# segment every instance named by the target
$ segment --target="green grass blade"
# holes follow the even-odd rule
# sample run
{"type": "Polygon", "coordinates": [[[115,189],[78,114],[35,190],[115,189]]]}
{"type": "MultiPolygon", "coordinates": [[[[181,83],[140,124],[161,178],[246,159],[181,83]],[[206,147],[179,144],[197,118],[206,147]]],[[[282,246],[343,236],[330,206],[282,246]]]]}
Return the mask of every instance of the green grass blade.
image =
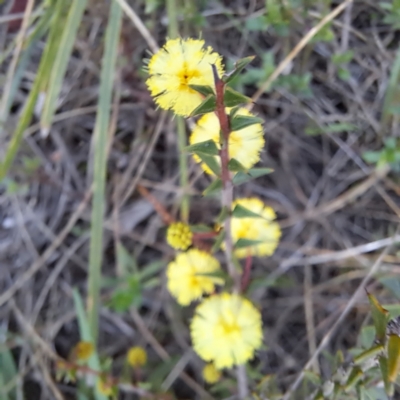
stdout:
{"type": "Polygon", "coordinates": [[[88,294],[88,315],[92,336],[95,344],[97,340],[98,322],[99,298],[101,279],[101,267],[103,252],[103,223],[105,206],[104,201],[106,173],[108,135],[113,86],[120,34],[122,11],[120,7],[116,2],[112,2],[106,33],[105,42],[105,47],[102,62],[102,68],[100,80],[99,100],[98,105],[96,122],[94,132],[94,167],[93,202],[91,218],[91,235],[89,261],[88,294]]]}
{"type": "MultiPolygon", "coordinates": [[[[53,19],[46,19],[47,23],[51,25],[49,35],[39,66],[34,83],[26,101],[15,131],[14,132],[3,159],[0,164],[0,182],[4,179],[8,171],[14,160],[23,138],[24,131],[26,130],[31,120],[35,105],[39,94],[47,85],[48,77],[52,67],[55,51],[58,47],[59,39],[59,26],[63,16],[63,8],[66,3],[58,1],[53,9],[53,19]]],[[[43,18],[47,17],[46,13],[43,18]]],[[[43,27],[42,29],[47,30],[43,27]]]]}
{"type": "Polygon", "coordinates": [[[42,133],[46,134],[49,130],[57,107],[57,101],[70,57],[72,51],[76,36],[87,2],[87,0],[74,0],[71,5],[69,10],[67,19],[64,25],[63,30],[50,76],[48,90],[41,118],[41,123],[42,133]]]}

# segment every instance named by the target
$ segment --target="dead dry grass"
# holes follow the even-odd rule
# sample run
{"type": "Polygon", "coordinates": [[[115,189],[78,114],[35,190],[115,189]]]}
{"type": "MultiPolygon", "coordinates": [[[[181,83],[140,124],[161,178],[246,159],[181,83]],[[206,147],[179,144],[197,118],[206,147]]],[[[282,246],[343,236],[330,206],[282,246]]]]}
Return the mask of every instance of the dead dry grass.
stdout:
{"type": "MultiPolygon", "coordinates": [[[[288,388],[342,312],[380,253],[390,244],[400,220],[399,176],[387,169],[378,172],[361,158],[363,151],[381,149],[384,137],[398,136],[398,118],[382,119],[382,108],[398,44],[398,32],[371,16],[381,11],[373,1],[356,1],[335,20],[333,41],[309,43],[284,72],[310,73],[312,97],[299,96],[280,86],[258,98],[253,110],[265,120],[266,145],[261,164],[274,168],[274,173],[238,188],[237,195],[257,195],[277,210],[283,231],[282,243],[272,258],[254,260],[253,277],[265,282],[253,291],[253,298],[262,307],[267,349],[259,352],[256,363],[263,374],[276,374],[282,389],[288,388]],[[331,55],[351,49],[355,55],[347,67],[351,74],[349,81],[339,80],[331,55]],[[305,134],[306,126],[323,127],[333,123],[354,124],[353,130],[310,136],[305,134]]],[[[0,333],[9,335],[8,344],[13,350],[28,399],[77,398],[73,386],[55,382],[48,351],[65,357],[80,337],[71,294],[74,287],[86,292],[92,165],[91,139],[95,121],[102,44],[107,8],[93,3],[86,13],[63,86],[61,102],[48,138],[41,137],[37,120],[32,122],[10,175],[26,189],[18,194],[0,193],[0,333]],[[23,157],[38,157],[41,167],[28,174],[22,164],[23,157]]],[[[111,145],[108,165],[103,274],[107,277],[116,277],[115,240],[120,240],[142,266],[159,259],[169,260],[174,253],[165,245],[163,222],[150,203],[138,194],[137,184],[146,188],[175,216],[181,196],[174,120],[167,114],[157,111],[145,87],[141,67],[148,45],[129,19],[125,17],[121,42],[121,63],[115,87],[120,91],[120,102],[115,105],[116,133],[111,145]]],[[[134,344],[147,345],[153,367],[170,358],[179,356],[163,388],[173,387],[178,398],[202,398],[204,394],[200,376],[201,364],[190,349],[187,325],[188,310],[180,310],[165,290],[161,273],[160,286],[145,290],[140,310],[122,314],[111,312],[106,306],[111,288],[102,290],[100,351],[114,360],[116,374],[120,370],[127,348],[134,344]]],[[[201,29],[207,42],[229,60],[253,54],[259,57],[252,68],[258,67],[265,51],[271,51],[280,62],[320,18],[317,6],[305,16],[298,12],[289,37],[281,38],[269,31],[254,32],[244,29],[246,20],[264,8],[263,1],[239,1],[222,4],[209,2],[202,11],[207,25],[201,29]]],[[[330,352],[354,346],[359,329],[366,321],[369,309],[366,296],[359,296],[351,311],[331,337],[326,347],[330,352]]],[[[191,160],[190,170],[191,222],[211,222],[218,212],[218,203],[200,196],[209,181],[191,160]]],[[[36,70],[43,43],[39,43],[15,98],[10,119],[6,122],[0,145],[4,145],[14,126],[36,70]]],[[[166,33],[164,8],[145,16],[141,2],[131,2],[159,45],[163,43],[166,33]]],[[[398,254],[393,250],[382,258],[381,276],[397,278],[400,269],[398,254]]],[[[374,278],[367,287],[384,302],[392,303],[397,300],[374,278]]],[[[5,21],[0,18],[1,42],[5,46],[19,33],[5,31],[5,21]]],[[[314,370],[329,374],[327,365],[321,360],[313,363],[314,370]]],[[[186,34],[197,35],[197,25],[184,23],[186,34]]],[[[257,88],[248,84],[246,94],[253,95],[257,88]]],[[[1,68],[1,80],[8,65],[8,58],[1,68]]]]}

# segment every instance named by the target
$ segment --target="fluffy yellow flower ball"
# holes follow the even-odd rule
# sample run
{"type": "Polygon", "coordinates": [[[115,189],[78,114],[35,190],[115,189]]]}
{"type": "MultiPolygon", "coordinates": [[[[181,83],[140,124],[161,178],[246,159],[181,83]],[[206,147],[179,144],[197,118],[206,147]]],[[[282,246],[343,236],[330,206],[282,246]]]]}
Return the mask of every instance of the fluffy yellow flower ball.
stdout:
{"type": "Polygon", "coordinates": [[[167,234],[166,239],[170,246],[177,250],[186,250],[192,243],[192,239],[193,235],[188,225],[182,222],[177,222],[170,224],[167,230],[167,234]]]}
{"type": "Polygon", "coordinates": [[[197,307],[190,327],[192,340],[194,350],[206,361],[214,362],[216,369],[229,368],[235,365],[243,364],[253,358],[255,350],[261,346],[262,342],[262,327],[261,314],[250,301],[236,294],[224,293],[212,296],[206,299],[197,307]]]}
{"type": "Polygon", "coordinates": [[[130,366],[135,367],[139,367],[145,365],[147,361],[147,354],[144,348],[137,346],[135,347],[131,347],[128,352],[127,355],[127,361],[130,366]]]}
{"type": "Polygon", "coordinates": [[[210,363],[205,365],[202,372],[203,378],[206,383],[211,384],[218,382],[221,377],[221,372],[217,369],[213,363],[210,363]]]}
{"type": "Polygon", "coordinates": [[[72,360],[83,361],[87,361],[91,356],[93,354],[94,348],[93,344],[91,342],[81,341],[76,344],[72,351],[72,355],[71,356],[72,360]]]}
{"type": "MultiPolygon", "coordinates": [[[[229,157],[234,158],[242,164],[247,169],[253,167],[260,159],[260,155],[265,143],[263,136],[263,130],[262,125],[258,123],[230,133],[229,140],[229,157]]],[[[220,149],[220,127],[218,119],[215,113],[208,113],[201,117],[193,130],[189,140],[191,145],[209,140],[213,140],[220,149]]],[[[247,109],[241,108],[236,115],[253,116],[247,109]]],[[[201,165],[204,171],[209,174],[214,174],[203,162],[201,165]]],[[[197,162],[201,162],[200,158],[195,155],[194,158],[197,162]]],[[[219,161],[219,157],[215,159],[219,161]]]]}
{"type": "Polygon", "coordinates": [[[274,222],[276,215],[273,209],[267,206],[258,198],[244,198],[233,201],[233,209],[239,205],[255,213],[260,215],[260,218],[254,217],[250,217],[242,218],[232,217],[231,224],[231,232],[234,244],[240,239],[254,240],[261,241],[261,243],[241,248],[235,249],[235,255],[239,258],[244,258],[249,255],[256,256],[268,256],[273,254],[279,242],[281,235],[281,231],[278,223],[274,222]]]}
{"type": "Polygon", "coordinates": [[[214,87],[214,82],[211,64],[215,65],[218,71],[219,75],[223,75],[222,57],[209,46],[205,48],[204,44],[204,40],[179,38],[168,40],[165,44],[157,53],[153,55],[148,64],[148,71],[150,76],[147,80],[146,83],[157,104],[163,109],[171,109],[178,115],[189,116],[193,110],[201,104],[204,97],[188,86],[191,85],[204,85],[214,87]]]}
{"type": "Polygon", "coordinates": [[[184,306],[199,298],[204,294],[213,293],[216,284],[223,284],[223,279],[216,277],[206,275],[208,274],[218,272],[220,269],[219,261],[214,257],[208,253],[197,249],[191,249],[186,252],[178,254],[174,261],[170,262],[167,268],[167,287],[171,294],[177,299],[178,303],[184,306]]]}

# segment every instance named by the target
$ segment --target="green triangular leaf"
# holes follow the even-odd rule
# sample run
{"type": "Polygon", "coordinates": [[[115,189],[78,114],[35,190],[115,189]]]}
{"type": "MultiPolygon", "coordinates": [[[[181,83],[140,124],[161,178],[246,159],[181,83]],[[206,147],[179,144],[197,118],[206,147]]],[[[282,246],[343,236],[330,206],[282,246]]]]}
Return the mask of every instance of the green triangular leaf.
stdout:
{"type": "Polygon", "coordinates": [[[388,352],[387,350],[388,358],[388,373],[389,381],[393,383],[395,382],[399,374],[400,370],[400,337],[397,335],[389,335],[388,344],[388,352]]]}
{"type": "Polygon", "coordinates": [[[231,131],[237,131],[245,128],[255,124],[261,124],[265,121],[264,120],[260,118],[252,116],[237,115],[233,118],[230,118],[230,125],[231,131]]]}
{"type": "Polygon", "coordinates": [[[211,253],[213,253],[217,252],[220,248],[223,242],[225,237],[225,233],[224,230],[221,229],[221,230],[216,238],[214,245],[212,246],[211,253]]]}
{"type": "Polygon", "coordinates": [[[363,371],[358,367],[354,367],[351,371],[348,379],[344,387],[346,392],[348,391],[356,385],[364,375],[363,371]]]}
{"type": "Polygon", "coordinates": [[[235,243],[234,248],[237,249],[244,248],[264,243],[264,241],[260,240],[254,240],[241,238],[235,243]]]}
{"type": "Polygon", "coordinates": [[[386,329],[388,321],[390,317],[389,312],[382,307],[378,301],[373,295],[368,293],[368,297],[370,304],[372,317],[374,324],[376,332],[376,338],[378,342],[384,344],[386,341],[386,329]]]}
{"type": "Polygon", "coordinates": [[[231,108],[231,109],[229,113],[229,118],[230,120],[235,117],[235,116],[241,108],[240,106],[238,106],[231,108]]]}
{"type": "Polygon", "coordinates": [[[224,99],[224,105],[227,107],[234,107],[239,105],[242,104],[250,103],[252,100],[248,97],[234,90],[228,86],[225,88],[224,99]]]}
{"type": "Polygon", "coordinates": [[[192,145],[185,147],[185,150],[189,152],[193,152],[197,154],[200,153],[206,154],[208,155],[215,156],[219,154],[219,150],[216,144],[213,140],[207,140],[207,141],[196,143],[192,145]]]}
{"type": "Polygon", "coordinates": [[[220,192],[222,188],[222,182],[219,178],[215,180],[203,191],[203,196],[210,196],[215,195],[215,194],[220,192]]]}
{"type": "Polygon", "coordinates": [[[229,211],[227,207],[225,206],[224,206],[221,211],[217,218],[216,223],[221,224],[222,224],[229,215],[229,211]]]}
{"type": "Polygon", "coordinates": [[[252,168],[248,170],[248,174],[253,178],[257,178],[266,175],[271,174],[274,170],[270,168],[252,168]]]}
{"type": "Polygon", "coordinates": [[[239,218],[263,218],[262,216],[258,214],[251,211],[244,207],[239,204],[237,204],[232,212],[232,217],[239,218]]]}
{"type": "Polygon", "coordinates": [[[228,169],[233,172],[244,171],[242,172],[246,171],[245,167],[238,161],[235,159],[233,158],[229,160],[228,165],[228,169]]]}
{"type": "Polygon", "coordinates": [[[196,91],[205,96],[212,95],[214,95],[214,91],[210,86],[200,85],[189,85],[190,88],[196,91]]]}
{"type": "Polygon", "coordinates": [[[389,380],[388,365],[388,361],[386,357],[382,356],[379,359],[379,364],[385,388],[385,390],[390,397],[393,390],[393,386],[389,380]]]}
{"type": "Polygon", "coordinates": [[[251,56],[240,59],[235,63],[234,70],[228,74],[225,74],[222,78],[222,80],[226,83],[230,82],[231,81],[240,74],[240,73],[248,64],[254,60],[255,56],[251,56]]]}
{"type": "Polygon", "coordinates": [[[242,171],[240,171],[233,177],[232,182],[236,186],[244,183],[256,178],[269,174],[273,172],[273,170],[269,168],[252,168],[247,171],[247,173],[242,171]]]}
{"type": "Polygon", "coordinates": [[[215,175],[219,176],[221,172],[221,169],[216,157],[199,152],[200,153],[196,153],[199,158],[208,166],[215,175]]]}
{"type": "Polygon", "coordinates": [[[242,171],[240,171],[233,177],[232,181],[233,185],[237,186],[238,185],[242,184],[249,181],[253,179],[250,175],[242,171]]]}
{"type": "Polygon", "coordinates": [[[214,112],[216,108],[216,102],[215,95],[209,94],[197,108],[195,108],[190,115],[190,117],[193,117],[198,115],[205,114],[210,112],[214,112]]]}
{"type": "Polygon", "coordinates": [[[354,364],[356,365],[360,365],[373,358],[376,358],[379,354],[383,354],[385,349],[383,345],[379,344],[378,344],[364,351],[360,354],[354,358],[354,364]]]}

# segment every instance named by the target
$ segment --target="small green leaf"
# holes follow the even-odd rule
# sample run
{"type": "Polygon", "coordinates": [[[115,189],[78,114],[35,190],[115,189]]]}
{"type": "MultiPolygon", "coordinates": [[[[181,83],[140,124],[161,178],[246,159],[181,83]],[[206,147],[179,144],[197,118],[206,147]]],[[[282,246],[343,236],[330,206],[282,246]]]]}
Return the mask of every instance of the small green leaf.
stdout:
{"type": "Polygon", "coordinates": [[[225,237],[225,233],[224,230],[221,229],[221,230],[216,238],[214,245],[212,246],[211,253],[215,253],[220,249],[225,237]]]}
{"type": "MultiPolygon", "coordinates": [[[[251,98],[248,97],[236,91],[228,86],[225,88],[224,99],[224,105],[227,107],[233,107],[237,106],[241,104],[246,104],[252,102],[251,98]]],[[[214,111],[215,107],[214,108],[212,111],[214,111]]]]}
{"type": "Polygon", "coordinates": [[[222,224],[229,215],[229,211],[227,207],[225,206],[224,206],[221,211],[217,218],[216,223],[221,224],[222,224]]]}
{"type": "Polygon", "coordinates": [[[215,95],[211,94],[209,94],[197,108],[195,108],[190,115],[190,117],[194,117],[195,116],[212,112],[214,112],[216,108],[216,100],[215,95]]]}
{"type": "Polygon", "coordinates": [[[220,192],[223,186],[222,183],[221,179],[217,178],[219,179],[214,180],[203,192],[203,196],[210,196],[220,192]]]}
{"type": "Polygon", "coordinates": [[[345,388],[345,392],[349,392],[363,377],[364,374],[361,368],[357,367],[354,367],[350,373],[349,377],[344,387],[345,388]]]}
{"type": "Polygon", "coordinates": [[[270,168],[252,168],[248,170],[248,174],[253,178],[257,178],[266,175],[271,174],[274,170],[270,168]]]}
{"type": "Polygon", "coordinates": [[[219,150],[216,144],[213,140],[207,140],[207,141],[196,143],[192,145],[185,147],[185,150],[189,152],[193,152],[197,154],[200,153],[206,154],[208,155],[215,156],[219,154],[219,150]]]}
{"type": "Polygon", "coordinates": [[[236,218],[263,218],[262,216],[258,214],[251,211],[244,207],[239,204],[237,204],[234,209],[232,213],[232,216],[236,218]]]}
{"type": "Polygon", "coordinates": [[[380,343],[384,344],[386,341],[386,329],[389,318],[389,312],[383,308],[378,301],[373,295],[368,293],[369,302],[370,302],[372,316],[374,324],[376,331],[376,338],[380,343]]]}
{"type": "Polygon", "coordinates": [[[232,181],[234,185],[239,185],[243,183],[247,182],[253,179],[269,174],[273,172],[273,169],[267,168],[252,168],[247,171],[247,173],[242,172],[240,171],[233,177],[232,181]]]}
{"type": "Polygon", "coordinates": [[[189,85],[190,88],[205,96],[214,95],[214,91],[210,86],[200,85],[189,85]]]}
{"type": "Polygon", "coordinates": [[[241,238],[235,243],[234,248],[237,249],[244,248],[264,243],[264,241],[260,240],[254,240],[241,238]]]}
{"type": "Polygon", "coordinates": [[[237,131],[256,124],[261,124],[265,121],[264,120],[260,118],[252,116],[237,115],[233,118],[230,118],[230,125],[231,131],[237,131]]]}
{"type": "Polygon", "coordinates": [[[370,359],[375,357],[380,354],[383,354],[384,350],[385,350],[383,345],[379,344],[378,344],[367,350],[366,350],[354,358],[354,362],[356,365],[360,365],[364,363],[366,361],[370,359]]]}
{"type": "Polygon", "coordinates": [[[230,120],[235,117],[235,116],[241,108],[240,106],[236,106],[236,107],[231,108],[229,114],[229,118],[230,120]]]}
{"type": "Polygon", "coordinates": [[[400,336],[396,335],[389,335],[388,346],[388,352],[387,350],[388,358],[388,374],[389,382],[394,383],[399,375],[400,369],[400,336]]]}
{"type": "Polygon", "coordinates": [[[229,160],[228,165],[228,169],[233,172],[237,172],[240,171],[245,172],[246,170],[244,166],[238,161],[235,159],[233,158],[229,160]]]}
{"type": "Polygon", "coordinates": [[[219,176],[221,173],[221,169],[216,157],[199,152],[195,154],[201,159],[203,163],[207,165],[215,175],[219,176]]]}
{"type": "Polygon", "coordinates": [[[241,72],[248,64],[254,60],[255,56],[248,56],[237,61],[234,66],[234,69],[231,73],[223,75],[222,80],[226,83],[228,83],[238,76],[241,72]]]}
{"type": "Polygon", "coordinates": [[[388,361],[386,357],[382,356],[379,359],[379,364],[381,372],[382,377],[387,394],[391,396],[393,394],[389,394],[393,391],[393,386],[390,381],[389,379],[388,366],[388,361]]]}

